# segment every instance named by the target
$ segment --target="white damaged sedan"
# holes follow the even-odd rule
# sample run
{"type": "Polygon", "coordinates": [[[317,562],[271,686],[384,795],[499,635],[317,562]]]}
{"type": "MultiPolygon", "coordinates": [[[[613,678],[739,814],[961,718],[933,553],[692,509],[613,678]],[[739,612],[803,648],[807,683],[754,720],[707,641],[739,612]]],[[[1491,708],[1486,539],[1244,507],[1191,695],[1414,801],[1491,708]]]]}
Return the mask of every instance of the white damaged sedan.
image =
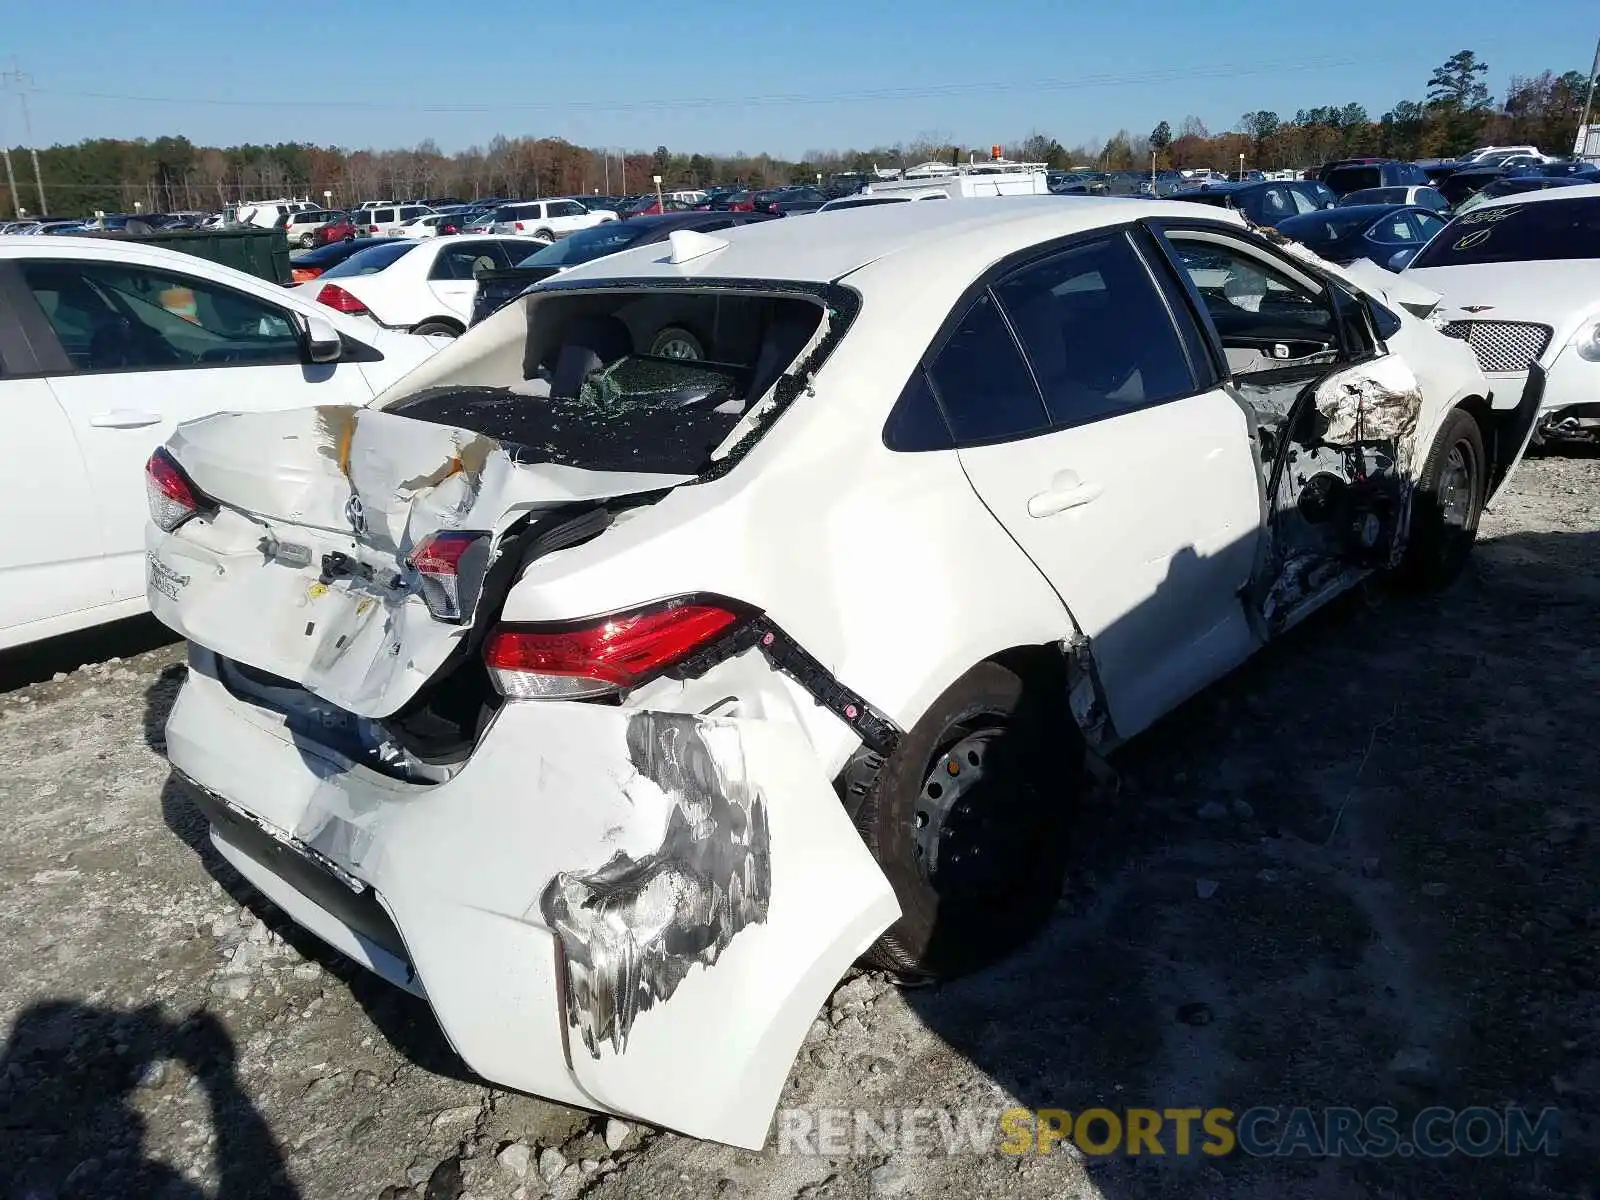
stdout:
{"type": "Polygon", "coordinates": [[[219,415],[185,424],[150,461],[149,596],[154,613],[189,639],[191,668],[167,726],[167,746],[229,862],[307,930],[429,1003],[461,1058],[495,1083],[743,1146],[761,1146],[795,1051],[838,976],[860,955],[912,979],[955,975],[1002,953],[1039,925],[1058,893],[1083,755],[1110,751],[1355,582],[1382,570],[1437,587],[1461,570],[1483,506],[1521,457],[1538,405],[1537,372],[1523,395],[1492,395],[1466,344],[1443,336],[1381,288],[1268,242],[1225,214],[1178,203],[1018,198],[1002,204],[890,205],[802,221],[693,234],[579,267],[517,299],[366,407],[219,415]],[[703,360],[644,354],[672,330],[689,333],[703,360]]]}

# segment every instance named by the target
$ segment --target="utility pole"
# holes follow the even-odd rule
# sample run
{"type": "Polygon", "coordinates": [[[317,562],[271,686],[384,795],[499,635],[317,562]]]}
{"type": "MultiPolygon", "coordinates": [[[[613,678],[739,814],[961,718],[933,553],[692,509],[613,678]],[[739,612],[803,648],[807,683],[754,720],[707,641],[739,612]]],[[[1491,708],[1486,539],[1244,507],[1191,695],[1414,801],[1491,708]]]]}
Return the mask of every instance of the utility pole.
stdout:
{"type": "Polygon", "coordinates": [[[0,155],[3,155],[5,171],[14,214],[19,220],[22,215],[22,206],[15,179],[8,147],[0,144],[0,155]]]}
{"type": "Polygon", "coordinates": [[[1600,41],[1597,41],[1596,54],[1591,66],[1582,119],[1579,128],[1578,144],[1574,148],[1575,153],[1580,161],[1587,161],[1589,142],[1589,124],[1597,74],[1600,74],[1600,41]]]}
{"type": "Polygon", "coordinates": [[[16,89],[21,107],[25,133],[35,174],[41,216],[48,215],[48,209],[37,150],[34,145],[27,96],[32,83],[32,77],[20,69],[14,56],[11,70],[0,75],[6,90],[16,89]]]}

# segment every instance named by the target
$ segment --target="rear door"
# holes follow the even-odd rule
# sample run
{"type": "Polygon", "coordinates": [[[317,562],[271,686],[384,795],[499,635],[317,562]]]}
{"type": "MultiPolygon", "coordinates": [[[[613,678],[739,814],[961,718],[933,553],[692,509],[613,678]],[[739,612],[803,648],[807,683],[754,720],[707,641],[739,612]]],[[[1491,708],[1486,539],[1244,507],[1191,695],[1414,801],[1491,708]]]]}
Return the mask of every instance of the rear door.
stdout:
{"type": "MultiPolygon", "coordinates": [[[[458,317],[465,323],[470,320],[478,285],[476,275],[479,270],[502,270],[512,265],[506,242],[497,241],[444,239],[428,273],[428,287],[440,304],[451,314],[458,317]]],[[[519,252],[527,250],[527,243],[509,242],[519,252]]]]}
{"type": "Polygon", "coordinates": [[[562,235],[584,228],[596,223],[587,209],[573,201],[551,201],[546,206],[546,218],[545,225],[555,234],[562,235]]]}
{"type": "Polygon", "coordinates": [[[39,307],[63,355],[63,365],[46,377],[80,447],[92,488],[111,601],[143,596],[145,589],[143,543],[147,511],[142,466],[179,423],[220,410],[248,411],[316,403],[332,405],[363,403],[373,394],[354,362],[311,365],[304,361],[301,325],[291,311],[251,294],[201,278],[112,261],[28,259],[18,264],[28,298],[39,307]]]}
{"type": "Polygon", "coordinates": [[[1222,390],[1191,317],[1173,306],[1170,279],[1161,285],[1125,230],[1074,245],[1009,273],[977,296],[928,366],[927,377],[956,438],[961,462],[978,495],[1056,589],[1089,641],[1118,733],[1129,736],[1243,659],[1258,644],[1239,597],[1251,575],[1261,534],[1263,506],[1250,427],[1241,406],[1222,390]]]}
{"type": "Polygon", "coordinates": [[[0,445],[27,450],[9,455],[7,495],[13,518],[0,523],[0,647],[31,639],[26,625],[106,604],[111,600],[102,559],[102,532],[85,463],[69,422],[44,376],[57,352],[24,294],[13,264],[0,261],[0,445]]]}

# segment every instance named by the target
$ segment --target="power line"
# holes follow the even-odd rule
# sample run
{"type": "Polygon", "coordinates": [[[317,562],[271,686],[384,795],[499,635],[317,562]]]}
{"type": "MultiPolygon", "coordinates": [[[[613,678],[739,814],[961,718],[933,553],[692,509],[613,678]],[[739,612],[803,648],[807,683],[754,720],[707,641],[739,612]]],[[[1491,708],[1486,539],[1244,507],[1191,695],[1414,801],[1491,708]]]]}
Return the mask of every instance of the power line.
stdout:
{"type": "Polygon", "coordinates": [[[1268,62],[1242,67],[1221,64],[1118,74],[1082,75],[1069,78],[981,81],[815,93],[795,93],[605,101],[538,101],[501,103],[433,104],[419,101],[389,100],[269,98],[247,99],[229,97],[163,96],[38,88],[53,95],[134,103],[269,109],[367,109],[470,114],[537,111],[596,112],[676,111],[728,107],[810,106],[1028,92],[1060,92],[1100,88],[1170,83],[1197,79],[1286,74],[1337,69],[1356,65],[1354,58],[1323,58],[1297,61],[1268,62]]]}

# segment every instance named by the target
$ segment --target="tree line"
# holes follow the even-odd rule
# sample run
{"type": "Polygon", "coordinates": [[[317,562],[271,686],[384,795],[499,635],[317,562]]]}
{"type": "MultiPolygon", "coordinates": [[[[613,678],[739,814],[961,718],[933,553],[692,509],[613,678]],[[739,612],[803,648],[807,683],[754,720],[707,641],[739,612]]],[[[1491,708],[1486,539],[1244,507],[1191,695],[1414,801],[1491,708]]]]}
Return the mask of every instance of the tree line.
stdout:
{"type": "MultiPolygon", "coordinates": [[[[487,144],[447,155],[431,140],[408,149],[353,149],[298,143],[203,148],[182,137],[129,140],[93,139],[38,150],[48,205],[57,214],[80,215],[95,211],[215,210],[228,203],[290,195],[343,206],[374,198],[518,196],[652,191],[658,174],[667,189],[733,182],[768,187],[849,172],[989,156],[992,147],[962,147],[936,132],[905,141],[852,150],[810,150],[798,161],[765,154],[709,155],[668,150],[619,154],[578,146],[558,137],[496,137],[487,144]]],[[[1489,67],[1471,50],[1460,50],[1431,73],[1422,100],[1403,100],[1375,119],[1357,102],[1299,110],[1289,118],[1267,108],[1244,114],[1233,128],[1213,134],[1197,116],[1159,124],[1146,136],[1121,130],[1104,140],[1069,147],[1038,131],[1001,149],[1005,155],[1064,169],[1140,170],[1158,167],[1236,169],[1242,154],[1247,166],[1269,169],[1308,167],[1336,158],[1375,155],[1405,159],[1452,156],[1480,144],[1534,144],[1550,154],[1571,151],[1590,80],[1581,70],[1512,78],[1504,97],[1494,102],[1483,81],[1489,67]]],[[[18,196],[0,182],[0,214],[39,209],[31,159],[20,146],[10,151],[18,196]]]]}

